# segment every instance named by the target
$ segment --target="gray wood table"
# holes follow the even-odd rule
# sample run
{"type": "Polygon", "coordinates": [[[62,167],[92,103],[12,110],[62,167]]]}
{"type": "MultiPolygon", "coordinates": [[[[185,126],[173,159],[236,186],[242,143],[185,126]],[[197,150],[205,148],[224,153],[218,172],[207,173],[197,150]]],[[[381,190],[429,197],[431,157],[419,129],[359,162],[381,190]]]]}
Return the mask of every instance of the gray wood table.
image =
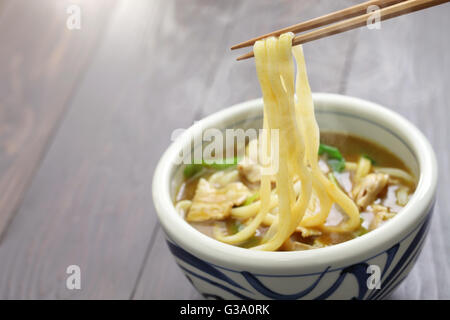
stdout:
{"type": "MultiPolygon", "coordinates": [[[[196,120],[235,103],[261,96],[252,61],[237,63],[228,48],[241,40],[354,4],[359,1],[331,0],[215,0],[98,0],[92,1],[46,0],[40,1],[10,0],[0,2],[0,287],[0,299],[161,299],[165,298],[186,299],[200,298],[178,269],[168,251],[152,205],[151,182],[154,168],[161,154],[170,143],[170,135],[174,129],[188,127],[196,120]],[[82,272],[82,290],[67,290],[66,285],[66,267],[73,264],[79,265],[82,272]],[[81,29],[70,30],[65,26],[69,15],[66,10],[72,4],[78,4],[81,11],[81,29]]],[[[430,140],[437,152],[440,170],[438,199],[430,233],[422,254],[410,275],[392,295],[394,299],[450,299],[450,200],[447,189],[450,185],[449,145],[450,73],[450,4],[381,23],[380,30],[359,29],[304,45],[312,91],[340,93],[372,100],[397,111],[418,126],[430,140]]]]}

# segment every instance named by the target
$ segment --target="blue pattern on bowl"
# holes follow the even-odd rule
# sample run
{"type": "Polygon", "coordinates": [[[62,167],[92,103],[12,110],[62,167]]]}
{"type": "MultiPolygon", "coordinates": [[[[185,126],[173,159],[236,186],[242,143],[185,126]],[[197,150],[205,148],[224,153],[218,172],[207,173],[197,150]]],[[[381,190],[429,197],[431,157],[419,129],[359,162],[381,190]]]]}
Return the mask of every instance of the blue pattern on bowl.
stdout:
{"type": "Polygon", "coordinates": [[[404,279],[420,253],[428,229],[434,206],[432,206],[424,221],[398,243],[386,250],[364,261],[342,268],[332,269],[331,265],[320,273],[311,274],[281,275],[256,274],[243,270],[233,270],[221,267],[202,260],[180,247],[171,240],[167,240],[169,248],[181,269],[185,272],[192,284],[207,298],[223,299],[221,292],[227,293],[235,298],[248,300],[255,299],[282,299],[286,300],[307,298],[308,299],[325,299],[332,298],[335,293],[339,291],[343,283],[352,275],[356,280],[357,286],[353,286],[352,299],[381,299],[387,297],[400,283],[404,279]],[[303,277],[315,277],[311,285],[294,294],[285,294],[277,292],[275,288],[271,288],[260,280],[265,277],[267,278],[286,277],[298,278],[303,277]],[[380,289],[370,291],[367,286],[368,277],[367,268],[370,264],[370,260],[381,255],[385,255],[386,259],[382,269],[380,289]],[[321,293],[310,296],[311,292],[318,287],[325,275],[333,272],[339,272],[337,279],[325,290],[321,289],[321,293]],[[208,292],[202,289],[198,284],[203,282],[214,288],[215,292],[208,292]],[[393,262],[397,257],[400,247],[407,247],[394,265],[393,262]],[[239,280],[234,280],[224,272],[239,274],[239,280]],[[243,287],[248,285],[248,288],[243,287]]]}

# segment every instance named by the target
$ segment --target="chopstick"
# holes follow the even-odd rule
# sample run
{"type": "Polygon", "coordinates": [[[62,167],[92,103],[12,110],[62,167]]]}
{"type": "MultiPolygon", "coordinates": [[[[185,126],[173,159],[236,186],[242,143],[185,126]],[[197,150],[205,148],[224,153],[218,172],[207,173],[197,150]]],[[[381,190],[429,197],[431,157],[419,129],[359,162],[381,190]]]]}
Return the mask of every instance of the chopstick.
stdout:
{"type": "MultiPolygon", "coordinates": [[[[305,43],[333,35],[337,34],[363,26],[367,24],[368,19],[372,17],[373,12],[370,12],[348,19],[336,23],[329,26],[306,33],[294,37],[292,42],[293,46],[305,43]]],[[[383,8],[379,12],[380,21],[386,20],[403,15],[431,7],[445,3],[450,1],[450,0],[406,0],[383,8]]],[[[345,15],[351,14],[351,10],[354,6],[349,8],[337,12],[327,15],[328,18],[321,17],[305,22],[302,28],[305,28],[305,25],[315,20],[322,19],[328,20],[331,14],[332,18],[331,21],[339,21],[338,16],[342,16],[342,11],[346,11],[345,15]]],[[[298,30],[301,24],[297,24],[268,34],[269,36],[273,35],[277,35],[294,30],[298,30]]],[[[258,40],[268,36],[265,35],[232,47],[235,48],[239,48],[251,45],[258,40]]],[[[254,57],[253,52],[250,52],[237,58],[238,61],[254,57]]],[[[355,7],[363,5],[367,8],[368,2],[364,3],[355,7]]],[[[361,6],[360,8],[353,12],[361,12],[361,6]]],[[[386,6],[388,2],[394,2],[392,1],[383,1],[386,6]]],[[[321,20],[322,25],[325,25],[325,21],[321,20]]],[[[369,1],[372,5],[374,1],[369,1]]]]}
{"type": "Polygon", "coordinates": [[[287,32],[293,32],[294,34],[306,31],[334,23],[343,20],[367,13],[367,8],[372,5],[375,5],[382,8],[401,2],[408,1],[406,0],[372,0],[356,5],[328,14],[300,23],[259,36],[238,44],[231,47],[231,50],[252,46],[257,41],[272,36],[278,36],[287,32]]]}

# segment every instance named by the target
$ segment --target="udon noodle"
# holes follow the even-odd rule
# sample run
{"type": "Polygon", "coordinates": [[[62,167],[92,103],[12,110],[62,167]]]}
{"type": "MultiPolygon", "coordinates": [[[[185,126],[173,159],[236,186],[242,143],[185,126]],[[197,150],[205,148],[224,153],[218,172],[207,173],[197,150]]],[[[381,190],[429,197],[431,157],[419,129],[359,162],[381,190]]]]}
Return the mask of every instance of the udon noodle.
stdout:
{"type": "MultiPolygon", "coordinates": [[[[262,175],[260,192],[261,202],[259,207],[245,208],[243,214],[247,217],[257,214],[252,221],[242,230],[231,236],[222,235],[219,228],[214,229],[216,238],[227,243],[240,243],[251,237],[265,218],[271,226],[260,244],[252,249],[273,251],[278,249],[290,236],[299,225],[311,227],[324,225],[333,200],[348,214],[348,220],[338,226],[326,227],[337,232],[354,230],[359,226],[359,211],[353,201],[334,184],[324,176],[318,167],[319,128],[315,119],[312,97],[307,77],[302,46],[292,47],[293,33],[282,34],[278,39],[273,37],[255,43],[254,48],[256,68],[263,96],[264,106],[264,133],[269,134],[271,129],[279,129],[279,155],[279,168],[276,174],[276,193],[278,197],[278,218],[267,217],[270,208],[271,192],[269,175],[262,175]],[[293,51],[297,65],[296,87],[294,83],[294,67],[292,53],[293,51]],[[308,207],[312,213],[318,204],[320,208],[319,213],[306,215],[308,207]],[[299,196],[294,189],[295,181],[300,181],[299,196]],[[295,101],[294,93],[299,99],[295,101]]],[[[268,148],[272,143],[266,143],[268,148]]],[[[265,138],[270,141],[270,136],[265,138]]]]}

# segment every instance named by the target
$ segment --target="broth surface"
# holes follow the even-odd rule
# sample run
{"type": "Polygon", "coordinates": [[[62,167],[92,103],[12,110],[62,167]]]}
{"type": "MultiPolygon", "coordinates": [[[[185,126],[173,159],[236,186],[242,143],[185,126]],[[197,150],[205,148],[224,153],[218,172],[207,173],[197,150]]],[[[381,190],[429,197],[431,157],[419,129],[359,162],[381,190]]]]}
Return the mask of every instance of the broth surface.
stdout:
{"type": "MultiPolygon", "coordinates": [[[[399,178],[392,178],[392,182],[379,193],[373,203],[360,211],[361,222],[361,228],[357,231],[345,233],[329,232],[316,228],[308,228],[310,232],[318,234],[304,237],[302,232],[294,232],[291,237],[292,242],[298,247],[283,245],[278,251],[291,250],[302,250],[333,245],[347,241],[364,234],[382,225],[400,211],[403,206],[398,204],[396,193],[400,188],[408,188],[409,196],[415,191],[415,185],[399,178]],[[379,218],[378,208],[384,208],[383,217],[379,218]],[[374,222],[380,219],[373,228],[374,222]]],[[[395,168],[400,169],[412,175],[410,171],[400,159],[387,149],[375,143],[350,134],[330,132],[321,132],[320,137],[321,143],[338,148],[347,163],[357,163],[361,157],[365,157],[371,161],[373,166],[395,168]]],[[[183,200],[193,200],[200,178],[207,179],[218,170],[206,169],[200,174],[185,180],[181,185],[176,196],[176,203],[183,200]]],[[[333,172],[339,186],[349,194],[355,186],[354,176],[355,171],[345,169],[341,173],[333,172]]],[[[231,217],[221,220],[229,234],[236,233],[247,221],[231,217]]],[[[197,222],[188,222],[199,231],[213,238],[213,230],[216,220],[197,222]]],[[[260,242],[268,227],[260,226],[252,237],[243,243],[237,245],[241,247],[251,247],[260,242]]],[[[327,220],[340,219],[345,218],[339,209],[334,204],[327,220]]],[[[240,181],[246,185],[250,190],[256,192],[259,186],[250,183],[241,177],[240,181]]],[[[320,161],[326,161],[322,155],[320,161]]],[[[236,170],[232,168],[226,170],[236,170]]]]}

